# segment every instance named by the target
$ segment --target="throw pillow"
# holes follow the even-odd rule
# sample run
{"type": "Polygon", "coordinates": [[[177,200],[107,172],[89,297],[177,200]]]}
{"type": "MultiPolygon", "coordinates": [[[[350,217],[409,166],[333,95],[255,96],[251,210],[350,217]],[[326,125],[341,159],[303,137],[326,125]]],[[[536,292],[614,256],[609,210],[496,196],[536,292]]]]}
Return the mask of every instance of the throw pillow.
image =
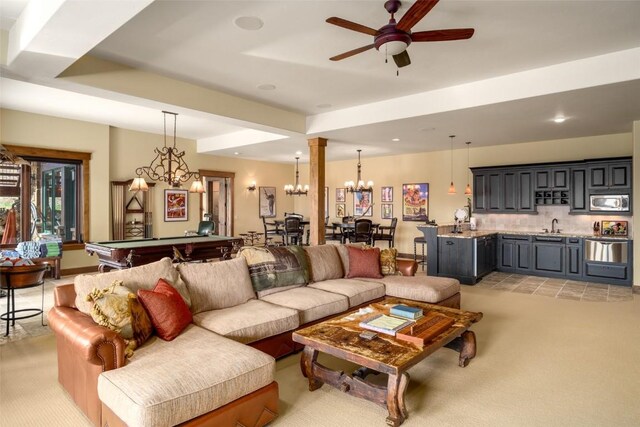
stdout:
{"type": "Polygon", "coordinates": [[[240,250],[238,254],[244,257],[247,263],[252,284],[255,291],[258,292],[269,289],[295,285],[300,286],[306,285],[309,281],[309,268],[306,254],[300,246],[289,246],[285,247],[271,247],[267,248],[249,247],[245,247],[240,250]]]}
{"type": "Polygon", "coordinates": [[[396,248],[388,248],[380,250],[380,259],[381,273],[386,276],[389,275],[395,275],[398,273],[397,266],[397,254],[398,252],[396,248]]]}
{"type": "Polygon", "coordinates": [[[311,276],[311,280],[314,282],[343,278],[344,276],[341,260],[335,245],[331,244],[327,244],[323,245],[309,246],[304,248],[308,258],[311,276]]]}
{"type": "Polygon", "coordinates": [[[171,258],[166,257],[158,261],[127,269],[110,271],[105,273],[97,274],[82,274],[75,277],[74,282],[74,288],[76,292],[76,307],[82,312],[90,315],[90,307],[88,303],[85,299],[86,295],[94,288],[102,289],[107,287],[115,280],[120,280],[135,294],[138,289],[152,289],[156,284],[160,277],[173,285],[180,293],[184,299],[187,305],[191,305],[189,293],[184,282],[177,271],[173,266],[171,258]]]}
{"type": "Polygon", "coordinates": [[[126,343],[125,356],[131,358],[134,350],[145,342],[153,334],[153,328],[150,320],[145,310],[136,297],[120,280],[116,280],[109,287],[101,289],[95,288],[85,297],[91,306],[91,316],[96,323],[120,334],[126,343]]]}
{"type": "Polygon", "coordinates": [[[347,278],[354,278],[358,277],[365,278],[383,278],[380,268],[380,249],[376,247],[374,248],[359,248],[348,246],[349,260],[349,269],[347,278]]]}
{"type": "Polygon", "coordinates": [[[138,296],[148,312],[158,336],[165,341],[170,341],[177,337],[192,321],[192,315],[188,307],[177,290],[163,279],[159,279],[153,290],[138,289],[138,296]]]}

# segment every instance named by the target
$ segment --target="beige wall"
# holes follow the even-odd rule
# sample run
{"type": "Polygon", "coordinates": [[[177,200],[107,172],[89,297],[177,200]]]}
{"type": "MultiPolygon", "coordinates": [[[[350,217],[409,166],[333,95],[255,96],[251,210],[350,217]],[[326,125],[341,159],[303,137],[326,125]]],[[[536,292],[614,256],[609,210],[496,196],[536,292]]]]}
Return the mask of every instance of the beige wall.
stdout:
{"type": "MultiPolygon", "coordinates": [[[[396,235],[396,247],[403,253],[413,253],[413,238],[421,235],[416,227],[418,223],[401,221],[401,189],[403,183],[425,182],[430,184],[429,209],[429,218],[434,219],[439,223],[452,223],[454,209],[465,207],[467,200],[464,191],[468,179],[467,158],[466,148],[454,150],[454,169],[453,178],[457,191],[456,195],[447,194],[450,181],[450,151],[441,151],[372,158],[362,157],[362,177],[365,181],[373,180],[375,184],[373,196],[373,222],[388,223],[389,220],[381,220],[380,186],[392,186],[394,190],[394,199],[393,203],[394,215],[400,219],[396,235]]],[[[626,156],[632,155],[632,134],[617,134],[612,135],[473,148],[470,149],[470,167],[566,161],[590,158],[626,156]]],[[[329,162],[326,167],[327,186],[329,187],[329,217],[335,219],[335,187],[343,187],[344,181],[356,179],[356,170],[357,158],[354,151],[354,159],[346,161],[329,162]]],[[[297,199],[296,210],[308,215],[309,207],[308,200],[303,197],[297,199]]],[[[301,164],[301,175],[304,182],[308,182],[309,167],[301,164]]],[[[353,195],[347,195],[347,212],[353,213],[353,195]]],[[[327,152],[331,151],[331,141],[328,141],[327,152]]],[[[366,157],[366,149],[362,152],[366,157]]]]}
{"type": "MultiPolygon", "coordinates": [[[[276,203],[277,217],[282,218],[284,212],[293,210],[293,201],[284,195],[283,186],[293,179],[294,169],[293,165],[257,161],[200,154],[196,153],[196,141],[179,138],[177,142],[178,147],[186,152],[185,159],[191,170],[203,169],[235,173],[234,188],[235,199],[234,222],[234,235],[236,236],[249,230],[262,231],[262,223],[258,215],[259,189],[250,193],[246,188],[253,180],[259,186],[276,186],[276,203]]],[[[153,149],[163,145],[162,135],[135,131],[112,127],[110,131],[111,137],[110,153],[111,161],[110,172],[112,180],[126,180],[134,177],[136,168],[148,165],[153,158],[153,149]]],[[[196,230],[199,221],[200,199],[199,194],[189,194],[188,222],[165,222],[163,216],[164,203],[163,198],[164,190],[170,188],[164,183],[157,182],[155,187],[153,228],[155,237],[169,237],[183,234],[185,230],[196,230]]]]}

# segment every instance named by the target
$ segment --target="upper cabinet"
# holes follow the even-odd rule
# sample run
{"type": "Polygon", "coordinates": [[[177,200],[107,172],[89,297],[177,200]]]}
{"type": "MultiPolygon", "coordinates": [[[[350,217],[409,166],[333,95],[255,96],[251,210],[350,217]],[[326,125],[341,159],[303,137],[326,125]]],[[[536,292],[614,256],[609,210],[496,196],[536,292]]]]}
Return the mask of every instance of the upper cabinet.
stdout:
{"type": "Polygon", "coordinates": [[[622,162],[593,164],[588,167],[588,188],[591,190],[613,191],[631,189],[631,161],[626,161],[622,162]]]}
{"type": "Polygon", "coordinates": [[[632,159],[611,159],[554,164],[523,165],[472,169],[474,177],[473,181],[474,213],[525,213],[536,214],[538,205],[561,205],[570,207],[570,212],[576,214],[589,214],[589,194],[595,194],[623,192],[631,195],[632,159]]]}

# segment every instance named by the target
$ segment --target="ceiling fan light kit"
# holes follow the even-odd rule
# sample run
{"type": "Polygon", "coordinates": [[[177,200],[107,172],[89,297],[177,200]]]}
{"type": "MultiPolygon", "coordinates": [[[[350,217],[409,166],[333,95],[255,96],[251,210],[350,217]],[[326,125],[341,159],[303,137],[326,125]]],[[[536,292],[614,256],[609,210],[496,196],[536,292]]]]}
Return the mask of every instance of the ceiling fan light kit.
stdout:
{"type": "Polygon", "coordinates": [[[337,17],[328,18],[325,22],[350,30],[373,36],[373,43],[365,46],[348,51],[330,58],[333,61],[338,61],[366,51],[374,47],[379,51],[392,56],[398,68],[409,65],[411,61],[406,49],[413,42],[423,42],[444,41],[468,39],[474,35],[474,28],[452,29],[424,31],[412,33],[411,30],[440,0],[417,0],[407,11],[397,23],[394,16],[402,3],[398,0],[389,0],[384,3],[385,8],[391,15],[389,23],[379,28],[378,30],[337,17]]]}

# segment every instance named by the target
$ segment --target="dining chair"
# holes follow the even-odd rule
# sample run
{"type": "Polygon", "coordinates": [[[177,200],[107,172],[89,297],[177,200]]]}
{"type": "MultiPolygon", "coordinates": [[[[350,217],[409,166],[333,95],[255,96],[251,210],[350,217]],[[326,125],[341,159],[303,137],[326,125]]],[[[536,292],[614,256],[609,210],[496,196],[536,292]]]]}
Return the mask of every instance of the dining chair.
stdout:
{"type": "Polygon", "coordinates": [[[298,216],[286,216],[284,222],[284,245],[298,245],[302,244],[302,239],[304,230],[301,228],[300,219],[298,216]]]}
{"type": "Polygon", "coordinates": [[[355,220],[354,228],[352,236],[350,236],[349,241],[352,242],[364,242],[371,245],[373,229],[372,220],[359,218],[355,220]]]}
{"type": "Polygon", "coordinates": [[[390,248],[394,246],[395,235],[398,219],[394,217],[391,221],[391,224],[388,226],[384,226],[382,225],[378,227],[378,232],[373,233],[373,245],[375,246],[376,241],[387,241],[390,248]]]}
{"type": "Polygon", "coordinates": [[[343,234],[340,227],[338,225],[329,223],[329,218],[328,215],[325,219],[325,241],[333,240],[343,242],[343,234]]]}
{"type": "Polygon", "coordinates": [[[274,222],[268,222],[264,216],[261,217],[263,223],[265,242],[265,246],[268,246],[269,244],[273,244],[273,239],[277,237],[284,238],[284,231],[274,222]]]}

